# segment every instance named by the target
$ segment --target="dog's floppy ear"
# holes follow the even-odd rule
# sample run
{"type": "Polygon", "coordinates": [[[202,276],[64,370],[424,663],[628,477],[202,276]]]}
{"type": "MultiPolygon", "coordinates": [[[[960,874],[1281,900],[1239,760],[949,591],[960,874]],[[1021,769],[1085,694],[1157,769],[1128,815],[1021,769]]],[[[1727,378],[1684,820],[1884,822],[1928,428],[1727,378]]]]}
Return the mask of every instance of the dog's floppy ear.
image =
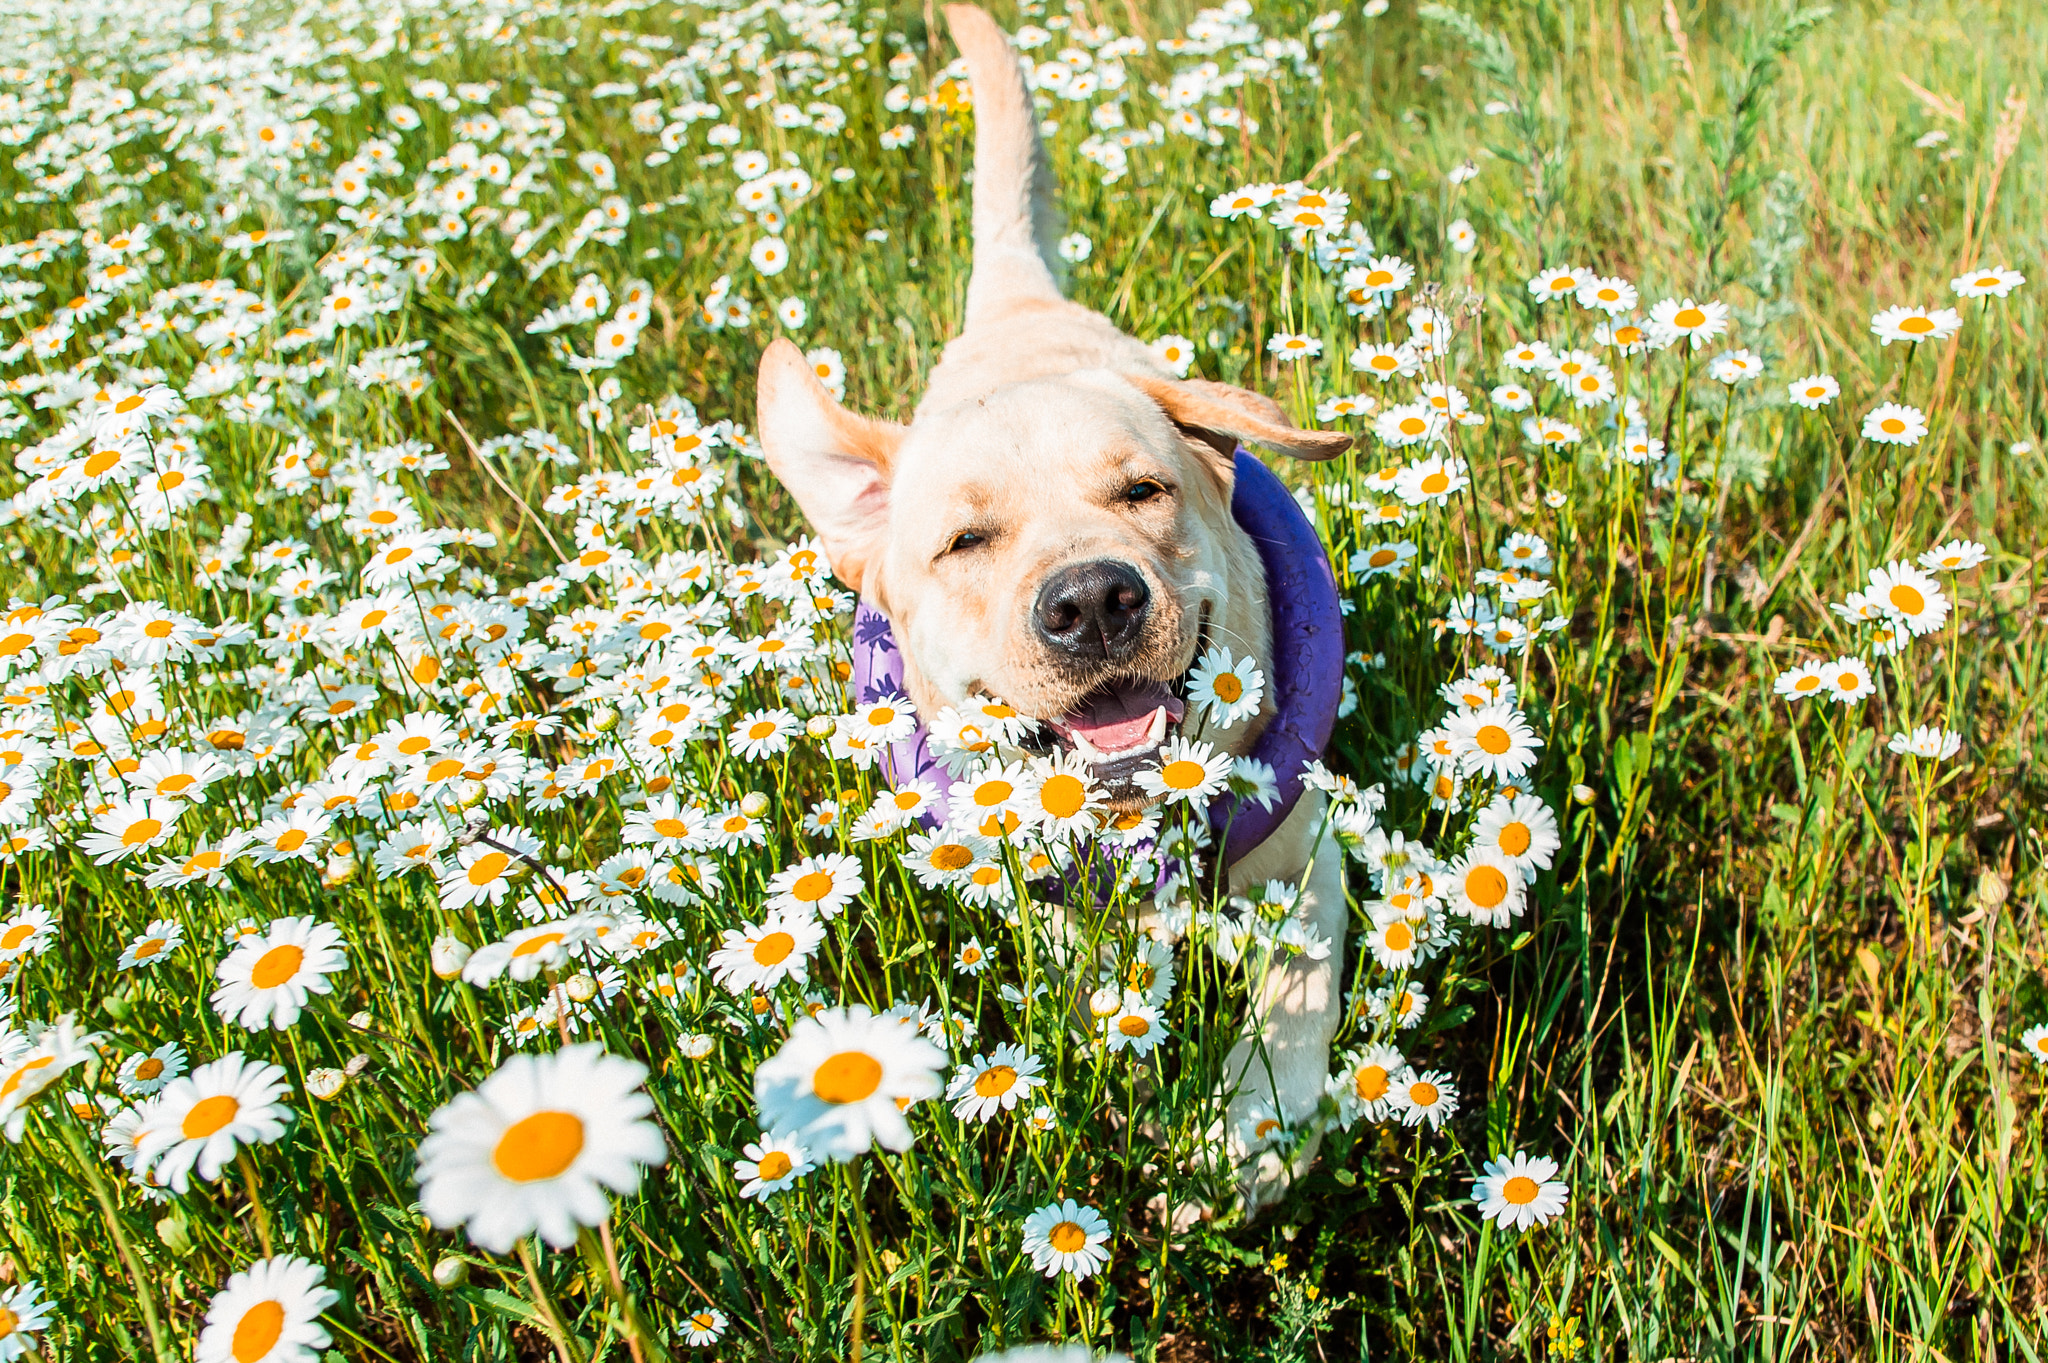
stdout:
{"type": "Polygon", "coordinates": [[[1252,444],[1298,458],[1323,461],[1343,453],[1353,445],[1353,438],[1338,432],[1310,431],[1291,426],[1281,408],[1269,398],[1238,386],[1198,379],[1177,381],[1144,374],[1125,374],[1126,379],[1160,406],[1170,420],[1187,434],[1206,443],[1228,461],[1237,443],[1252,444]]]}
{"type": "Polygon", "coordinates": [[[858,592],[862,577],[880,550],[888,516],[890,468],[906,428],[849,412],[833,398],[797,347],[785,338],[776,340],[762,356],[758,376],[758,429],[770,468],[787,487],[819,535],[836,576],[858,592]]]}

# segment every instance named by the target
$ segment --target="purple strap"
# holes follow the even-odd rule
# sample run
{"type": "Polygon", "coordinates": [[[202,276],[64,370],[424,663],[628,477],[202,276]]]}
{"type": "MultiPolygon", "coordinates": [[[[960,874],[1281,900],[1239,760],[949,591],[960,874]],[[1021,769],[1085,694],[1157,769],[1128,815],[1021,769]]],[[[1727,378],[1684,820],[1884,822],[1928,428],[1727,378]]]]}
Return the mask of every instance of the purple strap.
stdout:
{"type": "MultiPolygon", "coordinates": [[[[1236,452],[1232,515],[1257,546],[1265,570],[1273,640],[1275,713],[1248,756],[1269,764],[1277,774],[1279,798],[1270,810],[1229,795],[1217,797],[1208,811],[1212,831],[1225,839],[1225,865],[1234,864],[1275,832],[1300,798],[1304,765],[1321,757],[1333,729],[1341,697],[1345,642],[1336,586],[1327,553],[1307,517],[1279,477],[1241,447],[1236,452]]],[[[852,664],[856,700],[864,705],[903,688],[904,664],[888,619],[863,599],[855,610],[852,664]]],[[[950,788],[951,778],[932,753],[926,730],[921,724],[910,737],[892,744],[884,769],[894,783],[920,778],[934,782],[943,796],[950,788]]]]}

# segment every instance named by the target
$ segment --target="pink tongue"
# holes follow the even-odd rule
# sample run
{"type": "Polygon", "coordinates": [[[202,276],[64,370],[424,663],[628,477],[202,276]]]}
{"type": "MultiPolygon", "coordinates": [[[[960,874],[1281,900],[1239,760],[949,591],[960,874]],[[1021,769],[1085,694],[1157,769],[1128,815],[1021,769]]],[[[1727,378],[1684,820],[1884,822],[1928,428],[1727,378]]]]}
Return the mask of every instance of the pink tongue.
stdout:
{"type": "Polygon", "coordinates": [[[1056,726],[1069,733],[1085,736],[1100,752],[1111,753],[1132,749],[1145,741],[1155,712],[1164,707],[1169,721],[1178,721],[1184,713],[1184,705],[1162,682],[1134,681],[1115,684],[1090,692],[1077,708],[1058,721],[1056,726]]]}

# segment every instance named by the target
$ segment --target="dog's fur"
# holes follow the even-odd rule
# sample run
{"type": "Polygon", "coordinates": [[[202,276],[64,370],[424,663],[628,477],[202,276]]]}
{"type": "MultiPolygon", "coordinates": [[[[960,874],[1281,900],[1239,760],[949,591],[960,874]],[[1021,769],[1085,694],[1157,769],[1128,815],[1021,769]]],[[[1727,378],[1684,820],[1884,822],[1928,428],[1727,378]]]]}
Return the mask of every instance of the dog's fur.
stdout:
{"type": "MultiPolygon", "coordinates": [[[[947,346],[909,426],[858,416],[834,401],[794,345],[778,339],[762,358],[759,375],[759,429],[769,464],[816,527],[836,574],[890,618],[904,657],[906,689],[924,715],[984,691],[1043,721],[1059,720],[1105,683],[1177,680],[1194,664],[1205,633],[1274,673],[1265,577],[1257,551],[1230,513],[1234,447],[1241,441],[1302,458],[1329,458],[1349,448],[1348,436],[1293,428],[1272,400],[1233,385],[1177,379],[1145,345],[1117,330],[1105,317],[1063,298],[1049,244],[1058,231],[1051,177],[1039,144],[1035,114],[1006,35],[982,9],[956,4],[944,12],[969,69],[977,132],[973,204],[974,261],[962,333],[947,346]],[[1112,559],[1141,573],[1151,603],[1131,656],[1089,667],[1049,647],[1032,628],[1040,584],[1063,566],[1112,559]],[[1132,488],[1150,481],[1164,491],[1133,501],[1132,488]]],[[[1231,869],[1232,888],[1308,876],[1305,915],[1334,945],[1331,959],[1277,968],[1258,990],[1256,1029],[1232,1052],[1227,1140],[1241,1158],[1243,1117],[1263,1101],[1294,1123],[1315,1110],[1328,1068],[1347,915],[1335,845],[1312,846],[1324,822],[1324,800],[1311,791],[1276,833],[1231,869]]],[[[1204,734],[1204,720],[1190,714],[1181,732],[1244,754],[1272,713],[1271,686],[1264,714],[1234,729],[1204,734]]],[[[1245,1175],[1254,1204],[1274,1197],[1290,1172],[1270,1155],[1245,1175]]],[[[1143,802],[1129,783],[1111,788],[1120,808],[1143,802]]]]}

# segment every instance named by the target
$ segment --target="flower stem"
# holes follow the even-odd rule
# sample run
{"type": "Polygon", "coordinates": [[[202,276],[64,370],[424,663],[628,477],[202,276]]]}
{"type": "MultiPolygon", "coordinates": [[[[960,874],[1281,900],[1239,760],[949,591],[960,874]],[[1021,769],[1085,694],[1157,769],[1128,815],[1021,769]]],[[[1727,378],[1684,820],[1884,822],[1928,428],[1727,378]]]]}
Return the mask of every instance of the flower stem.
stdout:
{"type": "Polygon", "coordinates": [[[575,1346],[565,1324],[548,1293],[526,1241],[523,1237],[517,1244],[518,1255],[526,1274],[533,1303],[545,1329],[554,1344],[560,1363],[585,1363],[575,1346]]]}
{"type": "Polygon", "coordinates": [[[269,1215],[260,1195],[260,1185],[253,1161],[246,1147],[237,1150],[237,1164],[241,1171],[255,1222],[259,1242],[266,1258],[274,1257],[274,1246],[269,1215]]]}
{"type": "Polygon", "coordinates": [[[130,1278],[151,1341],[152,1351],[157,1363],[171,1363],[174,1355],[157,1310],[154,1296],[143,1278],[137,1258],[118,1217],[111,1192],[96,1159],[86,1148],[73,1120],[58,1123],[65,1139],[85,1171],[107,1227],[130,1278]]]}

